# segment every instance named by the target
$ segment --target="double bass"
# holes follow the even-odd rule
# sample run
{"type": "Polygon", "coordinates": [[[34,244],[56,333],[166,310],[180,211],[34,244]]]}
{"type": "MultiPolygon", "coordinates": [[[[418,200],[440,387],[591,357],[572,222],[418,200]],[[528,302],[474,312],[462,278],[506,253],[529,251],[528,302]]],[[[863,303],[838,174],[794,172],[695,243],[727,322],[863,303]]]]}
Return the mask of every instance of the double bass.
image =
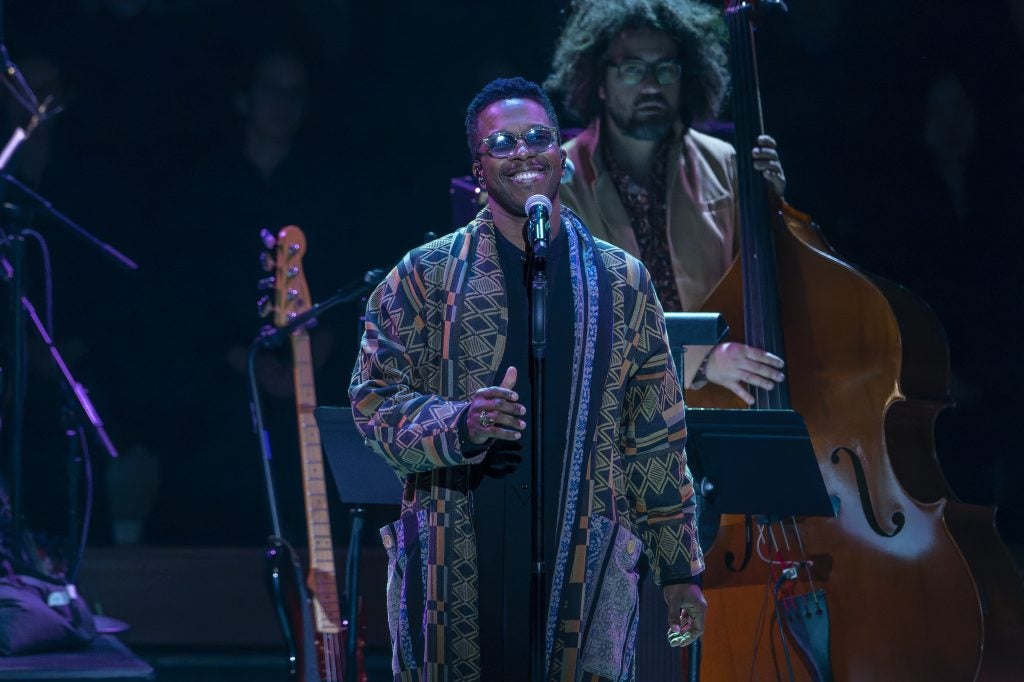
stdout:
{"type": "MultiPolygon", "coordinates": [[[[778,520],[723,516],[715,540],[706,553],[705,593],[709,603],[709,626],[701,640],[701,680],[975,680],[985,670],[992,679],[1016,666],[1012,644],[993,656],[989,635],[1000,628],[1011,642],[1024,622],[1024,595],[992,524],[992,510],[961,504],[951,493],[935,458],[932,426],[937,412],[949,405],[948,356],[932,313],[905,290],[860,271],[841,260],[808,217],[770,195],[748,152],[737,154],[741,254],[702,308],[723,313],[732,326],[730,339],[767,350],[787,360],[787,379],[771,391],[753,388],[756,409],[793,409],[803,415],[828,492],[836,509],[836,518],[808,517],[778,520]]],[[[750,150],[763,130],[754,46],[754,4],[732,0],[726,10],[732,64],[737,149],[750,150]]],[[[743,407],[733,395],[718,386],[688,392],[687,403],[697,407],[743,407]]]]}

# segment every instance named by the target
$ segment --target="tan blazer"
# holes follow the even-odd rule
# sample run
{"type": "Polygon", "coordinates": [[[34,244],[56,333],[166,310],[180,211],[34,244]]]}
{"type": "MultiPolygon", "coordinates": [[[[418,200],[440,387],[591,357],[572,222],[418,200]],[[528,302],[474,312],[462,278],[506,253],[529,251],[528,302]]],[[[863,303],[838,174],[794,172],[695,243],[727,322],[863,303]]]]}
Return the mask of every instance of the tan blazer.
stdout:
{"type": "MultiPolygon", "coordinates": [[[[671,260],[680,297],[685,311],[698,309],[717,285],[738,253],[738,208],[736,200],[736,150],[727,142],[693,130],[684,133],[679,129],[669,156],[679,161],[668,165],[667,194],[668,215],[667,224],[671,260]]],[[[638,258],[641,254],[630,220],[604,163],[600,149],[600,119],[563,146],[575,168],[572,178],[561,185],[560,200],[576,212],[593,235],[618,246],[638,258]]],[[[691,347],[686,354],[684,377],[687,388],[708,348],[691,347]]]]}

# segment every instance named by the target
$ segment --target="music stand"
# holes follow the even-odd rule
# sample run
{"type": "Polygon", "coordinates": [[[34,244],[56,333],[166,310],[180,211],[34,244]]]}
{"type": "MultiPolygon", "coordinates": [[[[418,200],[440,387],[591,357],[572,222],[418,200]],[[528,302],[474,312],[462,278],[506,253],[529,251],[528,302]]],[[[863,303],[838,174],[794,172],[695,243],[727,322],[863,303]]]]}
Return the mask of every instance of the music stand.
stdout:
{"type": "MultiPolygon", "coordinates": [[[[791,410],[713,409],[686,408],[687,460],[693,476],[698,508],[700,546],[706,551],[717,535],[719,514],[730,513],[776,518],[792,515],[811,516],[835,516],[837,512],[827,491],[802,416],[791,410]]],[[[683,382],[684,354],[688,345],[715,346],[725,337],[729,327],[719,313],[665,313],[670,350],[676,362],[679,381],[683,382]]],[[[691,681],[698,680],[702,642],[698,640],[690,646],[688,676],[691,681]]],[[[745,567],[751,555],[748,543],[740,570],[745,567]]]]}
{"type": "Polygon", "coordinates": [[[361,533],[365,518],[365,505],[400,505],[403,485],[391,467],[377,454],[366,446],[362,435],[356,428],[350,406],[315,407],[314,415],[318,425],[325,457],[343,503],[353,505],[351,529],[346,566],[346,590],[349,597],[349,629],[346,644],[347,670],[356,670],[355,656],[358,630],[359,572],[361,533]]]}
{"type": "MultiPolygon", "coordinates": [[[[717,535],[719,514],[741,514],[760,517],[759,522],[768,524],[787,516],[838,516],[837,504],[828,493],[802,415],[792,410],[731,409],[687,408],[686,412],[687,432],[687,459],[700,500],[700,544],[705,550],[717,535]]],[[[699,680],[701,643],[698,639],[690,655],[689,680],[699,680]]],[[[749,561],[751,549],[748,538],[739,570],[743,570],[749,561]]]]}
{"type": "Polygon", "coordinates": [[[314,409],[314,415],[319,426],[323,448],[342,502],[354,505],[400,505],[403,484],[391,467],[365,444],[363,436],[356,428],[350,406],[329,407],[321,406],[314,409]]]}
{"type": "Polygon", "coordinates": [[[710,514],[750,514],[776,518],[788,516],[837,516],[827,490],[802,416],[793,410],[717,409],[688,408],[686,412],[688,461],[696,484],[704,498],[704,512],[710,514]]]}
{"type": "Polygon", "coordinates": [[[686,345],[716,345],[730,329],[721,313],[689,313],[667,312],[665,316],[667,333],[671,350],[675,353],[681,353],[686,345]]]}

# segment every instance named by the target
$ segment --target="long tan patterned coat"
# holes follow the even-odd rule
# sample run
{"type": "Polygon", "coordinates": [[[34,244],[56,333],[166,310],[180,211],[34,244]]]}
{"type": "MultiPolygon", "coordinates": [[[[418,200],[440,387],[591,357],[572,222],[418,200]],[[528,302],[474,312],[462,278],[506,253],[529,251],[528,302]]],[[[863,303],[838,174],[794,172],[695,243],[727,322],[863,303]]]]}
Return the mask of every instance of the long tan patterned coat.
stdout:
{"type": "MultiPolygon", "coordinates": [[[[550,680],[631,680],[632,652],[637,622],[636,564],[641,551],[647,551],[657,581],[693,575],[704,569],[697,537],[692,483],[683,452],[686,434],[682,395],[667,345],[664,318],[646,269],[623,250],[593,239],[572,212],[563,208],[561,227],[567,231],[575,317],[575,356],[566,453],[571,481],[561,507],[546,640],[550,680]]],[[[405,484],[401,519],[381,531],[390,558],[388,600],[395,680],[480,680],[477,614],[477,569],[468,469],[480,458],[463,458],[457,423],[475,390],[498,383],[496,374],[504,352],[508,320],[504,285],[490,213],[486,208],[469,225],[409,253],[374,292],[368,304],[364,335],[349,391],[355,420],[370,446],[388,461],[405,484]]]]}

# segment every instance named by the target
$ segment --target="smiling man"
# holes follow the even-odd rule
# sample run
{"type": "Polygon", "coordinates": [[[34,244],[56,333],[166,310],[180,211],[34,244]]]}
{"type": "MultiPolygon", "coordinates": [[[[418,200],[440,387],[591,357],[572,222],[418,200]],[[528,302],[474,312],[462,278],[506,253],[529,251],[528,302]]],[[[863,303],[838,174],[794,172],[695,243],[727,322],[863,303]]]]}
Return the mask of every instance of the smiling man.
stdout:
{"type": "Polygon", "coordinates": [[[475,97],[467,110],[466,131],[475,177],[487,194],[488,204],[469,225],[409,253],[372,295],[367,307],[364,336],[350,387],[354,418],[368,442],[405,482],[401,519],[381,530],[389,558],[388,600],[395,680],[530,680],[529,614],[532,495],[544,497],[547,680],[631,680],[638,615],[637,562],[645,552],[670,608],[665,623],[674,639],[683,643],[702,634],[706,604],[694,577],[704,569],[696,531],[692,481],[686,465],[684,406],[667,344],[663,313],[647,269],[627,252],[592,238],[578,217],[558,200],[563,160],[555,111],[538,85],[518,78],[492,81],[475,97]],[[548,340],[541,453],[531,452],[529,314],[525,201],[539,193],[552,201],[548,267],[548,340]],[[545,490],[532,491],[531,467],[543,467],[545,490]]]}

